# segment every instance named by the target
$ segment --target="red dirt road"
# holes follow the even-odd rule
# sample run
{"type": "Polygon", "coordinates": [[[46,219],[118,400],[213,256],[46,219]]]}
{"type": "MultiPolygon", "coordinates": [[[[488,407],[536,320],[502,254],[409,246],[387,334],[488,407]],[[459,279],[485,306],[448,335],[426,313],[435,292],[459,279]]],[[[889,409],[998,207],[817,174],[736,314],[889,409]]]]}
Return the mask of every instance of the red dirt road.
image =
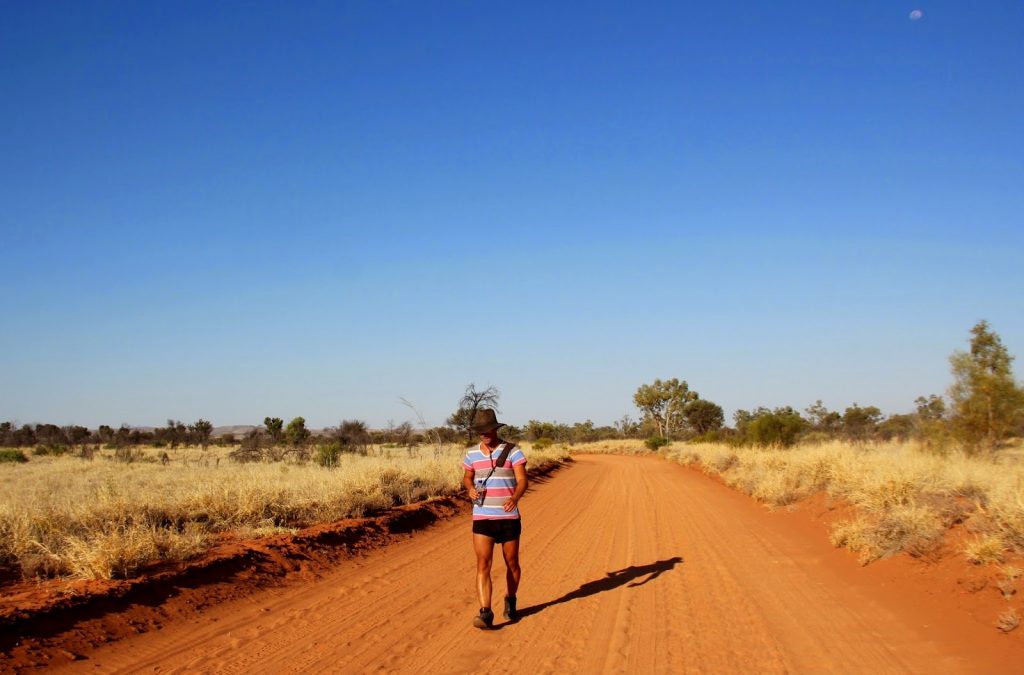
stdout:
{"type": "MultiPolygon", "coordinates": [[[[221,605],[187,620],[92,651],[63,670],[97,672],[452,672],[841,672],[845,673],[1012,672],[1024,664],[1021,642],[969,617],[945,594],[929,595],[890,583],[830,546],[816,525],[799,514],[775,513],[691,470],[654,458],[583,456],[572,466],[535,485],[521,504],[524,519],[522,621],[486,633],[470,626],[476,607],[468,517],[446,521],[413,537],[345,563],[315,582],[268,590],[250,598],[221,605]]],[[[505,567],[495,561],[495,604],[499,614],[505,567]]]]}

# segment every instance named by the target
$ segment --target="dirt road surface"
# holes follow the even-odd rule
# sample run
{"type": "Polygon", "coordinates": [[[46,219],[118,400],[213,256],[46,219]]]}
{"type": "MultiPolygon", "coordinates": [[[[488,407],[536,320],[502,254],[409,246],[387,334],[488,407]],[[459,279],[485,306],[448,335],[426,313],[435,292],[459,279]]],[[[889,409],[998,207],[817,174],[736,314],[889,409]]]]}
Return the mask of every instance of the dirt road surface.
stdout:
{"type": "Polygon", "coordinates": [[[774,512],[694,471],[654,458],[583,456],[572,466],[535,485],[523,501],[523,582],[518,600],[524,617],[513,626],[499,619],[505,567],[495,561],[497,629],[486,633],[470,626],[476,607],[468,517],[447,521],[413,537],[344,564],[317,582],[279,588],[208,610],[190,622],[181,622],[98,649],[64,670],[92,672],[209,672],[224,673],[407,672],[430,673],[505,672],[842,673],[1011,672],[1022,663],[1020,648],[987,624],[947,612],[949,600],[900,587],[860,567],[849,554],[833,549],[809,519],[774,512]]]}

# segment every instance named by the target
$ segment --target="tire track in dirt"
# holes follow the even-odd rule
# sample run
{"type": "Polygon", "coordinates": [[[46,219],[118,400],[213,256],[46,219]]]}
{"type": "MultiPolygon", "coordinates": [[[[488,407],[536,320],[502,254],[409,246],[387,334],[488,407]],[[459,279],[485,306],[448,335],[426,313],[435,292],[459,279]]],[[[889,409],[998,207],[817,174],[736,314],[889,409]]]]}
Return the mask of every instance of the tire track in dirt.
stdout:
{"type": "MultiPolygon", "coordinates": [[[[97,673],[158,672],[431,672],[505,671],[546,672],[842,672],[846,673],[993,672],[1021,660],[1021,650],[994,631],[950,615],[946,625],[923,625],[921,608],[903,606],[866,581],[855,561],[791,525],[790,514],[770,513],[747,498],[691,470],[654,458],[583,456],[569,469],[535,483],[524,500],[523,583],[518,601],[525,617],[518,623],[485,633],[469,627],[476,608],[468,518],[443,522],[408,539],[347,562],[315,582],[281,588],[207,610],[193,621],[177,623],[91,652],[65,670],[97,673]],[[943,637],[961,631],[970,638],[951,646],[943,637]]],[[[494,565],[495,606],[500,614],[505,568],[499,553],[494,565]]]]}

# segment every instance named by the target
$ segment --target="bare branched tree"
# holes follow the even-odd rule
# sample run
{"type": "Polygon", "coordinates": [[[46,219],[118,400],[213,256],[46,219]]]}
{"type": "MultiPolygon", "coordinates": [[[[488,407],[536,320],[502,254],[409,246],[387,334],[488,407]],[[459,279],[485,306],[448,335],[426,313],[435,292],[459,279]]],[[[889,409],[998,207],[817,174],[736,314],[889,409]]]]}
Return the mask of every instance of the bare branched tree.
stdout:
{"type": "Polygon", "coordinates": [[[364,456],[368,454],[371,443],[371,436],[368,428],[365,422],[360,420],[343,420],[338,426],[331,431],[332,437],[344,447],[347,451],[356,452],[364,456]]]}
{"type": "Polygon", "coordinates": [[[471,428],[473,420],[478,410],[482,408],[490,408],[498,412],[500,393],[496,387],[490,386],[480,391],[475,387],[475,383],[470,383],[466,388],[463,397],[459,400],[458,408],[448,419],[446,423],[465,435],[468,443],[476,437],[471,428]]]}

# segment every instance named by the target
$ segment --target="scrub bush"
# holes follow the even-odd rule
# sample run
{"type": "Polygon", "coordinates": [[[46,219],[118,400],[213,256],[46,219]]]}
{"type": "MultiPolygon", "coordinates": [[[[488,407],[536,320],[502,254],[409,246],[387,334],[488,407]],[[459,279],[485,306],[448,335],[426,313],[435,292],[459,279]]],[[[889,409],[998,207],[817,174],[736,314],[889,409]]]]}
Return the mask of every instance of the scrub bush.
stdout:
{"type": "Polygon", "coordinates": [[[645,442],[645,446],[652,451],[656,451],[661,448],[670,444],[672,442],[667,438],[655,435],[648,438],[645,442]]]}

